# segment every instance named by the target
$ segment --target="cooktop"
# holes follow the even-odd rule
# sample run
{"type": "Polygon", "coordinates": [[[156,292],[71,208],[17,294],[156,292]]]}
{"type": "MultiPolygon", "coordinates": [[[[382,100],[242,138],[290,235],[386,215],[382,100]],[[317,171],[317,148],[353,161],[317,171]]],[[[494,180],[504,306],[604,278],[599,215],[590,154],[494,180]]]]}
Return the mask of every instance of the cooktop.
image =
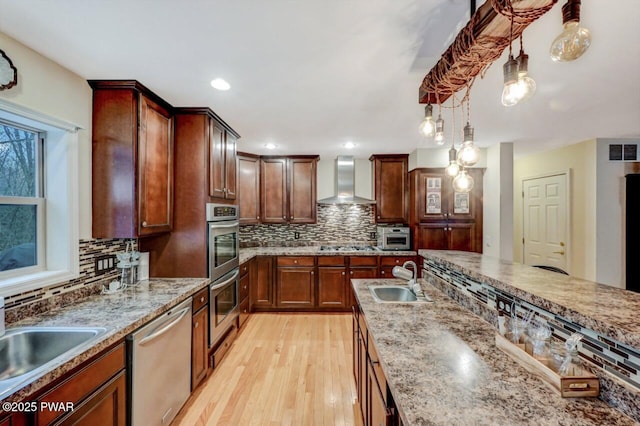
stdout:
{"type": "Polygon", "coordinates": [[[320,248],[321,251],[334,251],[338,252],[349,251],[380,251],[379,247],[367,245],[347,245],[343,246],[333,245],[322,245],[320,248]]]}

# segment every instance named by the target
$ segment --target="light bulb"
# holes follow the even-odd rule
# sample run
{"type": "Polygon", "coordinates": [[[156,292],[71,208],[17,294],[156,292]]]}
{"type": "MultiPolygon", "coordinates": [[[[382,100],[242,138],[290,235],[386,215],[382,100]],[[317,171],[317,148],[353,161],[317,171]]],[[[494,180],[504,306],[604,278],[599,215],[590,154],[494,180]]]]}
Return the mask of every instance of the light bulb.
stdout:
{"type": "Polygon", "coordinates": [[[580,0],[568,0],[562,9],[564,30],[559,36],[555,38],[551,45],[550,52],[551,59],[557,62],[565,62],[572,61],[580,57],[589,47],[591,43],[590,33],[588,29],[579,26],[580,16],[580,0]]]}
{"type": "Polygon", "coordinates": [[[520,101],[522,93],[522,87],[519,86],[518,81],[518,63],[511,55],[508,61],[503,65],[504,79],[504,86],[502,94],[501,101],[504,106],[511,106],[515,105],[520,101]]]}
{"type": "Polygon", "coordinates": [[[457,160],[460,165],[465,167],[469,167],[475,165],[479,161],[480,155],[480,149],[475,145],[473,141],[474,131],[468,122],[464,128],[464,136],[463,143],[457,153],[457,160]]]}
{"type": "Polygon", "coordinates": [[[518,64],[518,79],[517,81],[518,87],[516,91],[520,97],[519,102],[523,102],[532,97],[536,90],[536,84],[534,80],[528,75],[528,55],[521,50],[520,54],[516,60],[518,64]]]}
{"type": "Polygon", "coordinates": [[[457,162],[457,152],[453,145],[449,151],[449,165],[445,167],[445,172],[448,176],[453,177],[455,177],[458,173],[460,169],[460,167],[458,163],[457,162]]]}
{"type": "Polygon", "coordinates": [[[434,140],[438,145],[443,145],[444,143],[444,121],[439,113],[439,117],[436,121],[436,128],[434,140]]]}
{"type": "Polygon", "coordinates": [[[432,105],[428,104],[425,108],[425,117],[419,126],[419,131],[426,137],[430,137],[434,136],[435,129],[436,125],[432,117],[432,105]]]}
{"type": "Polygon", "coordinates": [[[471,191],[474,185],[474,181],[472,177],[468,174],[466,170],[462,169],[458,174],[453,180],[452,184],[455,192],[461,192],[465,193],[471,191]]]}

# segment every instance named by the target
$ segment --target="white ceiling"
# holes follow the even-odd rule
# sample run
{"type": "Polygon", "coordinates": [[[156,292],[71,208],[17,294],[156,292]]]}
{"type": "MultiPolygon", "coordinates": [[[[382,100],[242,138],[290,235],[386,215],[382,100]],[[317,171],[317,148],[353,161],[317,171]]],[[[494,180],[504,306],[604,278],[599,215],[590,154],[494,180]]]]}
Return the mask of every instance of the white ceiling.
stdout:
{"type": "MultiPolygon", "coordinates": [[[[346,151],[341,145],[350,140],[359,146],[352,152],[359,158],[374,153],[408,152],[431,145],[416,133],[425,109],[417,103],[419,83],[468,18],[468,0],[109,0],[0,0],[0,30],[87,79],[137,79],[175,106],[209,106],[242,135],[240,150],[263,154],[321,154],[325,159],[346,151]],[[233,85],[229,92],[214,91],[208,83],[215,77],[224,77],[233,85]],[[271,141],[279,146],[275,151],[266,151],[264,144],[271,141]]],[[[524,32],[525,49],[530,56],[529,71],[538,84],[537,95],[524,104],[509,108],[501,106],[502,68],[507,52],[471,90],[471,120],[479,146],[487,146],[500,142],[516,142],[516,153],[522,154],[595,137],[640,137],[640,0],[583,0],[581,23],[592,31],[592,45],[584,56],[573,63],[553,63],[548,55],[548,46],[561,29],[562,0],[524,32]]],[[[451,130],[451,113],[447,110],[443,116],[451,130]]],[[[458,113],[456,127],[462,128],[458,113]]]]}

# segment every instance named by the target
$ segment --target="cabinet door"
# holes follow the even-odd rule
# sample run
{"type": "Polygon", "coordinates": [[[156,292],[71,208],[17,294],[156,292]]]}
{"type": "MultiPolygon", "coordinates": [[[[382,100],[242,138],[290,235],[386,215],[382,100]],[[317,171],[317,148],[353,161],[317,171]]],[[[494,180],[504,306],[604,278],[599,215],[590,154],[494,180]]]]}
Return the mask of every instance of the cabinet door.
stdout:
{"type": "Polygon", "coordinates": [[[214,120],[210,119],[209,136],[210,136],[209,159],[209,196],[216,198],[224,198],[225,194],[225,134],[224,129],[217,124],[214,120]]]}
{"type": "Polygon", "coordinates": [[[192,372],[191,379],[191,387],[192,391],[196,388],[207,375],[208,327],[208,307],[204,307],[194,314],[192,318],[192,363],[191,368],[192,372]]]}
{"type": "Polygon", "coordinates": [[[260,221],[260,162],[259,157],[253,157],[238,155],[238,183],[239,217],[240,224],[258,224],[260,221]]]}
{"type": "Polygon", "coordinates": [[[415,172],[413,179],[413,189],[416,205],[417,216],[414,220],[418,222],[442,222],[447,220],[449,214],[450,204],[449,200],[452,180],[444,174],[442,170],[438,169],[425,169],[425,171],[415,172]]]}
{"type": "Polygon", "coordinates": [[[173,155],[172,120],[169,112],[143,95],[140,95],[140,113],[138,153],[138,230],[139,236],[171,231],[172,221],[173,167],[173,155]]]}
{"type": "Polygon", "coordinates": [[[126,375],[124,370],[79,405],[75,407],[71,413],[53,424],[58,425],[101,426],[124,426],[126,421],[126,375]]]}
{"type": "Polygon", "coordinates": [[[376,379],[372,364],[373,361],[369,360],[369,363],[367,371],[367,390],[368,412],[369,425],[374,426],[386,426],[391,424],[392,412],[387,408],[383,392],[386,391],[381,389],[376,379]]]}
{"type": "Polygon", "coordinates": [[[289,179],[290,183],[289,194],[289,219],[291,223],[316,223],[316,159],[301,159],[293,158],[289,160],[289,179]]]}
{"type": "Polygon", "coordinates": [[[346,308],[348,297],[346,271],[346,267],[318,267],[318,308],[346,308]]]}
{"type": "Polygon", "coordinates": [[[468,193],[460,193],[454,192],[451,186],[447,209],[449,221],[481,221],[482,213],[483,174],[483,169],[468,168],[467,171],[474,181],[473,189],[468,193]]]}
{"type": "Polygon", "coordinates": [[[423,249],[445,250],[449,248],[449,242],[448,227],[447,223],[430,223],[426,224],[422,224],[416,228],[416,250],[423,249]]]}
{"type": "Polygon", "coordinates": [[[251,310],[258,308],[270,308],[274,306],[273,266],[273,257],[263,257],[261,256],[255,259],[255,267],[251,267],[250,300],[251,310]]]}
{"type": "MultiPolygon", "coordinates": [[[[369,279],[378,277],[378,266],[368,266],[370,267],[365,267],[349,268],[349,279],[369,279]]],[[[349,280],[347,284],[348,289],[349,299],[349,306],[356,306],[356,299],[353,288],[349,280]]]]}
{"type": "Polygon", "coordinates": [[[226,132],[225,157],[225,165],[224,172],[225,170],[224,187],[225,199],[234,200],[236,199],[237,187],[237,157],[236,153],[237,147],[237,138],[229,132],[226,132]]]}
{"type": "Polygon", "coordinates": [[[287,175],[286,166],[287,160],[283,158],[266,158],[261,160],[261,214],[263,223],[287,223],[287,175]]]}
{"type": "Polygon", "coordinates": [[[368,369],[367,367],[368,363],[367,350],[367,332],[366,328],[360,327],[359,331],[359,347],[358,351],[359,359],[358,364],[359,366],[357,388],[357,395],[363,420],[365,425],[368,425],[367,421],[369,417],[368,412],[369,407],[367,395],[367,373],[368,369]]]}
{"type": "Polygon", "coordinates": [[[315,306],[315,275],[313,267],[279,267],[277,271],[277,307],[302,308],[311,308],[315,306]]]}
{"type": "Polygon", "coordinates": [[[481,248],[481,241],[476,241],[475,237],[476,233],[475,227],[475,223],[450,223],[448,225],[448,247],[450,250],[473,251],[477,251],[479,246],[481,248]]]}
{"type": "Polygon", "coordinates": [[[400,156],[374,156],[374,170],[376,210],[376,223],[408,223],[408,156],[402,155],[400,156]]]}

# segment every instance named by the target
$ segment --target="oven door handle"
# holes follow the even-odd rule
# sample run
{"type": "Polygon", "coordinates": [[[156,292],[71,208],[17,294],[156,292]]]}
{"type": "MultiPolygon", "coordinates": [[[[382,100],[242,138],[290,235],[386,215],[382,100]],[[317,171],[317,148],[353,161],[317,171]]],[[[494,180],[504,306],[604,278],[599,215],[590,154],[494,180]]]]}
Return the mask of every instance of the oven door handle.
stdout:
{"type": "Polygon", "coordinates": [[[215,285],[210,286],[210,292],[221,288],[225,286],[232,281],[236,279],[239,274],[239,270],[235,270],[235,271],[231,277],[223,282],[215,285]]]}
{"type": "Polygon", "coordinates": [[[228,228],[237,227],[239,226],[239,222],[238,221],[234,221],[234,222],[228,224],[210,223],[210,225],[209,225],[211,229],[215,229],[228,228]]]}

